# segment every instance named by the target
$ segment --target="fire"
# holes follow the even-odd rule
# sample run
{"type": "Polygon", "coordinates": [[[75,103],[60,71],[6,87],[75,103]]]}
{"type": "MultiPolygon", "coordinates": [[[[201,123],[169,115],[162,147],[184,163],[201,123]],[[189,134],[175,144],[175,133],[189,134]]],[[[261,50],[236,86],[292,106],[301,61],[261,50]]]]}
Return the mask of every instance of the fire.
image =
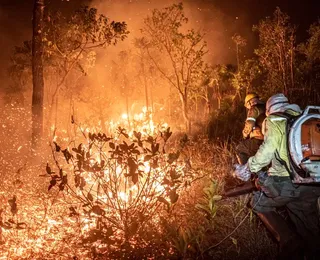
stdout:
{"type": "Polygon", "coordinates": [[[118,192],[118,194],[119,198],[125,202],[128,202],[128,195],[124,192],[118,192]]]}
{"type": "Polygon", "coordinates": [[[129,137],[133,137],[133,131],[141,132],[142,134],[146,136],[148,135],[152,135],[156,134],[159,129],[164,129],[168,127],[167,123],[163,122],[160,124],[155,124],[153,120],[153,115],[150,111],[153,109],[145,107],[144,105],[141,112],[139,113],[134,114],[131,116],[126,113],[122,113],[119,121],[110,121],[110,122],[106,124],[109,130],[109,132],[113,133],[120,125],[128,130],[129,137]],[[132,118],[133,119],[129,122],[127,121],[131,119],[132,118]]]}
{"type": "Polygon", "coordinates": [[[70,144],[70,138],[65,137],[66,131],[60,131],[55,134],[54,139],[53,154],[56,154],[52,168],[47,165],[47,172],[45,182],[50,184],[46,202],[42,201],[41,196],[28,201],[29,204],[20,209],[13,219],[9,220],[10,208],[6,208],[5,214],[0,215],[0,223],[6,223],[8,229],[0,228],[0,242],[4,241],[0,249],[0,255],[5,255],[6,259],[18,259],[31,257],[35,253],[46,259],[51,259],[56,249],[62,250],[69,257],[76,254],[79,259],[88,259],[89,252],[78,247],[80,241],[84,244],[88,243],[96,246],[97,250],[105,251],[119,248],[120,244],[128,240],[135,247],[134,238],[148,221],[156,224],[159,220],[158,210],[162,204],[165,208],[175,203],[178,196],[179,189],[182,189],[185,176],[184,164],[178,160],[178,153],[162,153],[166,148],[166,140],[171,134],[166,124],[155,124],[152,119],[152,115],[148,113],[148,109],[144,108],[142,112],[133,116],[129,125],[127,115],[123,114],[118,122],[110,121],[108,129],[110,136],[92,132],[93,128],[78,126],[82,136],[86,136],[87,140],[81,145],[73,147],[65,146],[59,146],[58,142],[70,144]],[[17,230],[19,221],[26,222],[26,227],[17,230]],[[121,123],[128,128],[127,132],[121,128],[121,123]],[[59,167],[54,170],[53,165],[59,167]]]}
{"type": "Polygon", "coordinates": [[[127,120],[128,119],[128,115],[125,113],[124,112],[121,116],[121,117],[123,120],[127,120]]]}

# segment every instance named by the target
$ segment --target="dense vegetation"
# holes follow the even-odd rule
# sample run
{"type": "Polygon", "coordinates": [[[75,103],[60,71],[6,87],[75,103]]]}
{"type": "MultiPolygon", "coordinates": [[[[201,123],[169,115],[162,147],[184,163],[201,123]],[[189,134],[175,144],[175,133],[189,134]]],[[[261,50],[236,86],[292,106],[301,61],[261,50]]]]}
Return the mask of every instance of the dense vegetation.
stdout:
{"type": "Polygon", "coordinates": [[[246,40],[238,34],[233,37],[237,59],[237,65],[206,63],[204,58],[208,49],[201,31],[187,30],[188,18],[184,15],[183,4],[176,4],[160,10],[155,10],[145,18],[141,35],[135,39],[132,48],[121,51],[111,58],[104,53],[129,35],[126,23],[111,21],[93,8],[84,7],[71,14],[47,11],[44,27],[44,51],[43,62],[45,89],[44,108],[44,131],[40,149],[33,150],[30,143],[32,119],[30,107],[32,90],[31,65],[31,44],[28,40],[14,50],[8,75],[12,81],[6,92],[6,101],[1,110],[0,156],[2,165],[0,172],[0,259],[120,259],[271,259],[276,256],[277,246],[247,205],[250,199],[250,194],[233,199],[221,197],[235,160],[232,148],[239,139],[245,113],[242,101],[247,92],[255,91],[265,99],[276,92],[283,92],[293,101],[302,106],[319,103],[320,43],[320,21],[310,25],[309,38],[300,44],[296,42],[296,27],[290,23],[290,18],[278,8],[271,15],[252,28],[259,37],[259,44],[250,59],[243,59],[241,51],[246,45],[246,40]],[[101,68],[101,58],[108,65],[108,69],[101,68]],[[124,118],[119,110],[127,113],[124,118]],[[144,109],[135,109],[137,104],[144,109]]]}

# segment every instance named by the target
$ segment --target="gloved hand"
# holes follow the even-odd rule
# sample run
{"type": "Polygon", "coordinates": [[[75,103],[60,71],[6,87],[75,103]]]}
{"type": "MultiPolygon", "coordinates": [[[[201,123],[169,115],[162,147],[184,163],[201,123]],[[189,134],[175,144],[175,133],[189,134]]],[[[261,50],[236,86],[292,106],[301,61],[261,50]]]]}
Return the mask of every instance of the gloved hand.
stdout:
{"type": "Polygon", "coordinates": [[[247,181],[249,180],[251,176],[251,172],[250,171],[247,163],[243,165],[237,164],[233,165],[235,166],[235,170],[233,172],[233,176],[238,178],[239,179],[243,181],[247,181]]]}
{"type": "Polygon", "coordinates": [[[243,129],[242,136],[244,140],[248,139],[249,135],[249,133],[248,133],[244,130],[243,129]]]}

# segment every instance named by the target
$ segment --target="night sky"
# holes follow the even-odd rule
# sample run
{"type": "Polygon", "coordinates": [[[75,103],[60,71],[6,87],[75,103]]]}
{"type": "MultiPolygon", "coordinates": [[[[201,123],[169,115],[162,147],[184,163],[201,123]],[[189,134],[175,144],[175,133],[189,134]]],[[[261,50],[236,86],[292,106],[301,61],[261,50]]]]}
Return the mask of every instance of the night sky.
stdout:
{"type": "MultiPolygon", "coordinates": [[[[282,0],[184,0],[186,14],[192,24],[195,28],[199,27],[206,32],[206,39],[208,43],[210,58],[213,63],[234,63],[234,48],[231,37],[234,33],[238,33],[246,38],[248,42],[246,49],[247,54],[252,53],[252,49],[256,47],[256,42],[257,38],[252,32],[252,25],[257,24],[259,20],[267,16],[271,16],[277,5],[291,17],[291,22],[298,26],[297,42],[307,38],[307,30],[310,24],[318,20],[320,8],[317,5],[315,0],[296,1],[282,0]]],[[[4,76],[5,66],[9,60],[12,47],[20,44],[25,40],[31,39],[32,25],[32,16],[33,0],[0,0],[0,20],[1,24],[0,53],[0,60],[1,76],[4,76]]],[[[176,2],[171,0],[91,0],[68,0],[51,0],[51,5],[56,8],[71,9],[76,5],[78,6],[82,3],[90,3],[112,19],[126,21],[132,36],[139,31],[142,19],[154,8],[161,8],[176,2]]]]}

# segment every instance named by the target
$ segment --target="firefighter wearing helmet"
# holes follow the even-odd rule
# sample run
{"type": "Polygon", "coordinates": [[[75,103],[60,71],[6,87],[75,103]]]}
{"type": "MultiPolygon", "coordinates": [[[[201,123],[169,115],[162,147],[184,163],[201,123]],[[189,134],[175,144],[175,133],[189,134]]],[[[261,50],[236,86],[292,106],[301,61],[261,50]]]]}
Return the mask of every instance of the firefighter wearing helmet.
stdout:
{"type": "Polygon", "coordinates": [[[289,103],[287,97],[280,93],[270,97],[266,104],[266,117],[263,123],[264,140],[255,155],[249,158],[248,162],[244,165],[237,165],[234,175],[244,181],[249,180],[253,174],[258,176],[258,182],[261,190],[254,192],[252,203],[253,209],[265,225],[274,236],[279,243],[280,247],[280,252],[279,259],[312,259],[318,259],[320,248],[320,240],[319,217],[317,207],[320,194],[320,185],[313,185],[293,184],[290,175],[292,170],[288,167],[290,159],[287,144],[287,118],[281,115],[286,115],[297,116],[301,114],[301,110],[298,105],[289,103]],[[282,215],[277,213],[277,209],[285,207],[291,221],[295,225],[295,230],[286,222],[282,215]],[[265,167],[269,167],[266,173],[264,170],[265,167]]]}
{"type": "Polygon", "coordinates": [[[261,101],[258,95],[254,93],[250,93],[246,95],[244,105],[247,109],[247,115],[244,127],[242,133],[244,139],[236,148],[236,153],[239,164],[245,164],[250,156],[254,155],[263,141],[262,127],[262,123],[265,118],[265,103],[261,101]]]}

